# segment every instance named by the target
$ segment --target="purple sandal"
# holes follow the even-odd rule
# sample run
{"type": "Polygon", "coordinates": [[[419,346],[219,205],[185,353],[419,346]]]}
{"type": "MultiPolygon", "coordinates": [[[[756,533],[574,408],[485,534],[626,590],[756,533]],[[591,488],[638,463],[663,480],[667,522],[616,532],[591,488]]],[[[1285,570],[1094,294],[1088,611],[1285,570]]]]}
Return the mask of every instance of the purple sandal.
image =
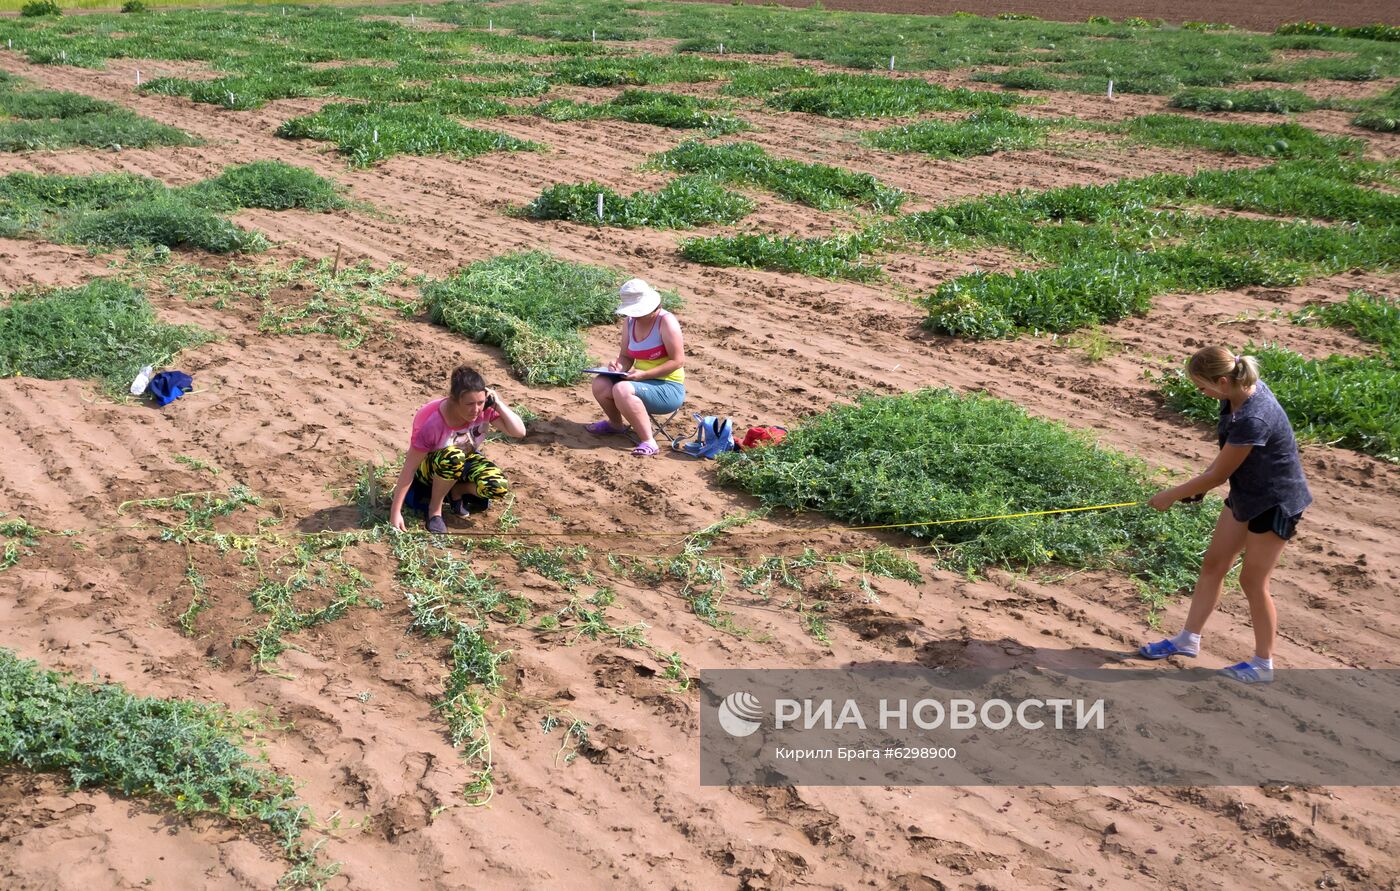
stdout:
{"type": "Polygon", "coordinates": [[[631,454],[638,457],[647,457],[656,455],[659,451],[658,446],[653,442],[643,442],[632,449],[631,454]]]}
{"type": "Polygon", "coordinates": [[[605,419],[585,425],[586,432],[596,435],[616,435],[626,433],[627,427],[618,428],[613,426],[609,420],[605,419]]]}

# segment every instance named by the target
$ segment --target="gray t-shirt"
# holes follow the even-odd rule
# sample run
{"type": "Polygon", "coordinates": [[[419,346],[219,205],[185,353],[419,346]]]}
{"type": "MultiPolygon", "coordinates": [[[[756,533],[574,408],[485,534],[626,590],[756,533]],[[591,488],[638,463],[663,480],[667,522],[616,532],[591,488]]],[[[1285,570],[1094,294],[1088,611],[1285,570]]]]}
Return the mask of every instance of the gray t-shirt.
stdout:
{"type": "Polygon", "coordinates": [[[1248,445],[1254,448],[1230,477],[1229,505],[1235,520],[1246,522],[1277,506],[1287,517],[1302,513],[1313,502],[1299,458],[1295,437],[1286,413],[1266,384],[1262,380],[1256,384],[1254,393],[1232,414],[1229,400],[1221,400],[1217,432],[1220,445],[1248,445]]]}

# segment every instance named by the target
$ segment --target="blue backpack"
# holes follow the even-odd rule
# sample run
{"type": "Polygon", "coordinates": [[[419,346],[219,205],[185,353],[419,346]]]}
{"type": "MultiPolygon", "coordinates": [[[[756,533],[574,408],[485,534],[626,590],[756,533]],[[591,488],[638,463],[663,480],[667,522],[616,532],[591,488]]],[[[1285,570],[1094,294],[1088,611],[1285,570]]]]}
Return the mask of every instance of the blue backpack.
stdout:
{"type": "Polygon", "coordinates": [[[700,458],[713,459],[722,452],[733,451],[735,447],[732,431],[732,422],[728,418],[721,420],[714,416],[702,416],[694,414],[697,424],[697,431],[692,441],[680,445],[679,450],[694,457],[700,458]]]}

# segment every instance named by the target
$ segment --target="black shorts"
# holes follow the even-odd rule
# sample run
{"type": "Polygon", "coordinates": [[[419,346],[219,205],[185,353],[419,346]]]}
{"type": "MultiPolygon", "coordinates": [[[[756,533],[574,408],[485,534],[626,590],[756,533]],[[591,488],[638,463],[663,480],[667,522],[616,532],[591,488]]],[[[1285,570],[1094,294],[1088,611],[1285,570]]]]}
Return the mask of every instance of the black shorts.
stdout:
{"type": "MultiPolygon", "coordinates": [[[[1297,525],[1303,516],[1301,512],[1294,515],[1287,515],[1283,513],[1280,507],[1276,506],[1247,521],[1247,527],[1249,532],[1257,534],[1273,533],[1286,541],[1295,536],[1297,525]]],[[[1228,498],[1225,506],[1230,507],[1228,498]]]]}

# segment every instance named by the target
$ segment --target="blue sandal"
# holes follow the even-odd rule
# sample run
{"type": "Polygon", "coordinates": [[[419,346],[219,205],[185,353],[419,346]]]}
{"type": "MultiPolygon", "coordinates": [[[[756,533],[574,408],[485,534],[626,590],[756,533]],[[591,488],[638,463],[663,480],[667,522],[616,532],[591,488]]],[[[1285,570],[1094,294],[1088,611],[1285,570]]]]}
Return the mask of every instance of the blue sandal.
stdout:
{"type": "Polygon", "coordinates": [[[1138,655],[1144,659],[1155,660],[1165,659],[1174,656],[1181,656],[1189,658],[1195,658],[1197,654],[1184,651],[1174,644],[1171,639],[1165,639],[1158,642],[1145,645],[1138,650],[1138,655]]]}
{"type": "Polygon", "coordinates": [[[1265,684],[1273,682],[1273,670],[1268,668],[1259,668],[1246,661],[1221,669],[1216,673],[1221,676],[1247,684],[1265,684]]]}

